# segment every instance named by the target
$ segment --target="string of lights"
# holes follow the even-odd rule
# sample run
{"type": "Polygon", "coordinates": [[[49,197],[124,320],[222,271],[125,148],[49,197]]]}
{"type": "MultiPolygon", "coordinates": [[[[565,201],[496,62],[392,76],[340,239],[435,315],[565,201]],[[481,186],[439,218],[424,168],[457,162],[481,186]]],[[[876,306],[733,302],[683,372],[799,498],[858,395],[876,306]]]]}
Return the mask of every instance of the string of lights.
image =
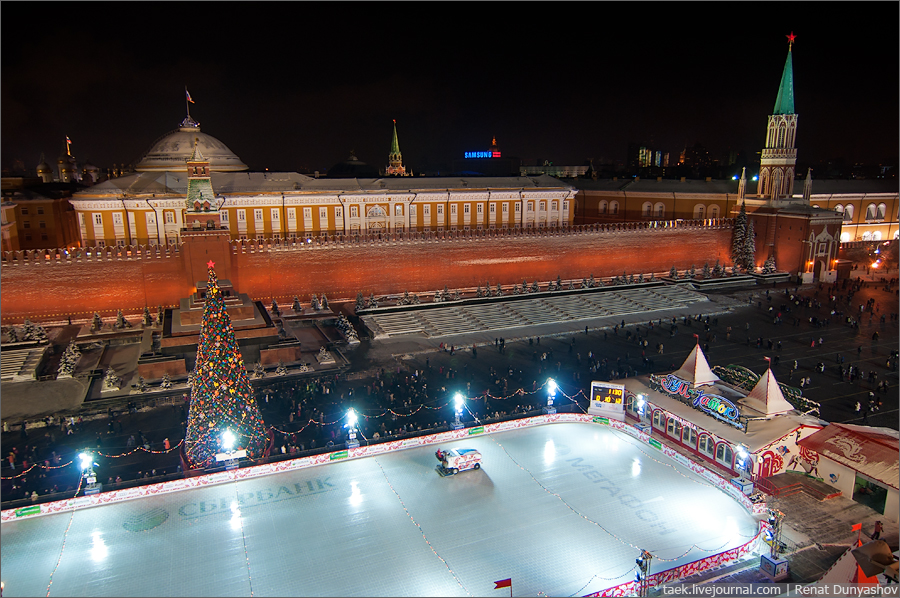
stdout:
{"type": "MultiPolygon", "coordinates": [[[[50,574],[47,589],[46,596],[50,596],[54,576],[61,562],[66,546],[68,538],[68,534],[71,528],[74,518],[75,512],[77,508],[77,504],[73,504],[73,506],[68,524],[63,535],[63,539],[58,558],[53,570],[50,574]]],[[[76,497],[81,490],[84,482],[84,476],[82,476],[80,480],[78,488],[77,487],[75,495],[76,497]]]]}
{"type": "Polygon", "coordinates": [[[449,564],[437,551],[428,539],[424,531],[419,523],[415,519],[409,511],[402,498],[392,484],[383,467],[375,456],[373,459],[380,469],[384,478],[391,490],[395,495],[400,503],[404,511],[412,522],[419,530],[424,541],[434,554],[444,565],[460,587],[467,595],[471,596],[471,594],[463,584],[457,575],[452,569],[449,564]]]}
{"type": "MultiPolygon", "coordinates": [[[[112,458],[116,459],[128,456],[138,451],[141,451],[152,454],[167,454],[178,450],[184,441],[182,440],[168,449],[160,450],[151,450],[140,446],[126,453],[116,455],[110,454],[106,454],[98,452],[97,454],[105,458],[112,458]]],[[[61,469],[72,465],[75,461],[68,461],[67,463],[55,466],[49,466],[37,463],[30,466],[29,468],[14,476],[5,476],[0,479],[5,480],[11,480],[20,478],[26,475],[35,468],[39,468],[48,470],[61,469]]]]}

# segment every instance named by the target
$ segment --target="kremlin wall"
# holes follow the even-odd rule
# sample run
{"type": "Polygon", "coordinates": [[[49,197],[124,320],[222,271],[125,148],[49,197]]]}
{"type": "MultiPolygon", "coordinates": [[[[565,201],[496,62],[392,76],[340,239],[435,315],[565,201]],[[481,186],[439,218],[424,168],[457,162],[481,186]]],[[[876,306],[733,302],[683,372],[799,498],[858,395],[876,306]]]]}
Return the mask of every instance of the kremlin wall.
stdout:
{"type": "Polygon", "coordinates": [[[228,240],[228,235],[206,230],[194,236],[185,230],[182,245],[90,248],[71,251],[25,251],[9,253],[2,269],[3,323],[89,317],[96,311],[107,317],[120,309],[131,315],[159,305],[172,307],[195,291],[196,283],[205,279],[207,261],[214,261],[220,279],[231,280],[236,291],[267,303],[274,298],[282,305],[290,303],[295,295],[305,304],[313,293],[326,293],[331,301],[355,298],[357,293],[381,295],[404,293],[427,293],[443,289],[472,288],[489,283],[492,287],[555,280],[609,277],[624,274],[666,275],[671,267],[702,270],[705,261],[729,263],[733,221],[729,219],[576,226],[563,229],[506,229],[370,235],[344,240],[335,236],[313,238],[310,244],[281,245],[228,240]]]}

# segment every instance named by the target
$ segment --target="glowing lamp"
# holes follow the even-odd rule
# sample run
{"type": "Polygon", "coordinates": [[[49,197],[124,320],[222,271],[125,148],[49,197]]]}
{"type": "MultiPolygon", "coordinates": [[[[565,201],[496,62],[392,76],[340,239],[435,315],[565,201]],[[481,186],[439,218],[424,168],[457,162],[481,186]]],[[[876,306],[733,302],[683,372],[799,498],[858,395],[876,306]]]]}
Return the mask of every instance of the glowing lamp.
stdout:
{"type": "Polygon", "coordinates": [[[461,412],[464,404],[464,400],[463,396],[458,392],[454,397],[455,408],[457,412],[461,412]]]}
{"type": "Polygon", "coordinates": [[[87,470],[91,468],[93,460],[92,459],[92,454],[85,452],[79,454],[80,463],[82,470],[87,470]]]}
{"type": "Polygon", "coordinates": [[[226,430],[222,435],[222,444],[223,448],[227,451],[231,451],[234,447],[235,441],[236,443],[236,438],[234,434],[230,429],[226,429],[226,430]]]}

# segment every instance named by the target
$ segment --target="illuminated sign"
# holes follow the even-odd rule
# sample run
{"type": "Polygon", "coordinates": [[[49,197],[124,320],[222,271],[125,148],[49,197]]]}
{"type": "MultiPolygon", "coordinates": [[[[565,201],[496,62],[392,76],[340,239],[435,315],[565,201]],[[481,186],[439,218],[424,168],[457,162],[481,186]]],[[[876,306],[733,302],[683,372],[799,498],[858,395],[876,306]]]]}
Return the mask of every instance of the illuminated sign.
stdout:
{"type": "Polygon", "coordinates": [[[703,390],[690,387],[690,383],[671,373],[659,381],[663,391],[670,395],[683,398],[690,402],[693,406],[715,416],[734,422],[739,420],[740,412],[737,406],[729,400],[719,395],[706,394],[703,390]]]}
{"type": "Polygon", "coordinates": [[[597,381],[592,381],[591,386],[590,405],[588,414],[607,417],[621,421],[624,421],[624,405],[625,389],[624,385],[597,381]]]}
{"type": "Polygon", "coordinates": [[[463,156],[467,159],[501,158],[501,152],[497,151],[473,151],[471,152],[465,152],[463,156]]]}

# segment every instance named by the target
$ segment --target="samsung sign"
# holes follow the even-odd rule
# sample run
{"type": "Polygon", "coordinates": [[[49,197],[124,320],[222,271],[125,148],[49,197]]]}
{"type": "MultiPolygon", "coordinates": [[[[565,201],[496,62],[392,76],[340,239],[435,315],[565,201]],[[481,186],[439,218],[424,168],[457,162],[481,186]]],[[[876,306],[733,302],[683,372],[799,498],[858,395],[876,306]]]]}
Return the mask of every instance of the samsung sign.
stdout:
{"type": "Polygon", "coordinates": [[[464,158],[468,159],[501,158],[501,152],[497,151],[474,151],[472,152],[464,152],[464,158]]]}

